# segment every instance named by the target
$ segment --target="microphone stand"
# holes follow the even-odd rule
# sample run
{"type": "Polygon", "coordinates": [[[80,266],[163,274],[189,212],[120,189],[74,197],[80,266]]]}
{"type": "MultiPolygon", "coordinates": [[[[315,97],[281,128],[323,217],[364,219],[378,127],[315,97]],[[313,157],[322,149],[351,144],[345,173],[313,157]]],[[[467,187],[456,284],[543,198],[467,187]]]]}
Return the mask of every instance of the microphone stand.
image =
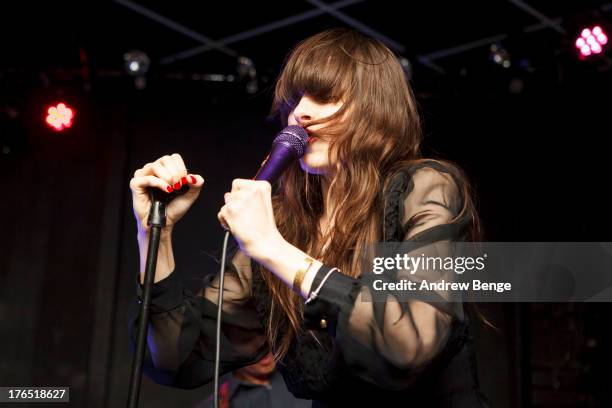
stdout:
{"type": "Polygon", "coordinates": [[[161,234],[161,230],[166,224],[166,206],[176,196],[184,194],[190,188],[184,185],[181,189],[172,193],[166,193],[154,188],[148,188],[151,201],[151,206],[147,223],[150,228],[149,241],[147,252],[144,281],[143,286],[141,307],[137,333],[136,348],[132,365],[127,406],[129,408],[137,408],[141,383],[146,340],[148,329],[148,323],[150,314],[151,290],[154,280],[161,234]]]}
{"type": "MultiPolygon", "coordinates": [[[[141,311],[138,326],[136,350],[133,361],[128,400],[128,408],[137,408],[139,393],[142,377],[142,371],[150,311],[151,289],[154,280],[161,230],[166,224],[166,204],[178,195],[184,194],[190,187],[184,186],[179,190],[169,194],[156,189],[149,189],[152,205],[149,213],[148,224],[150,228],[150,233],[145,272],[141,311]]],[[[280,176],[290,163],[304,155],[309,134],[300,126],[292,125],[286,127],[274,140],[271,152],[265,159],[253,180],[267,180],[272,184],[280,176]]],[[[224,236],[222,257],[219,277],[220,281],[219,286],[216,333],[214,372],[214,407],[217,408],[219,404],[219,387],[220,337],[222,316],[224,275],[228,240],[231,232],[227,226],[223,225],[226,232],[224,236]]]]}

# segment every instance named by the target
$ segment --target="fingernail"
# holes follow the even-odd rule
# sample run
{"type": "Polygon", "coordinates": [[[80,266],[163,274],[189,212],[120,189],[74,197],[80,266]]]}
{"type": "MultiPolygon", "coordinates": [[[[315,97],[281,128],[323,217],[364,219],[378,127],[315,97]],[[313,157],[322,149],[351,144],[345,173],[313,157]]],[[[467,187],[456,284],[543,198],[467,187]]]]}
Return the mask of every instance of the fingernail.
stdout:
{"type": "Polygon", "coordinates": [[[175,190],[179,190],[181,188],[181,184],[182,183],[179,182],[175,183],[173,187],[175,190]]]}
{"type": "Polygon", "coordinates": [[[171,186],[167,186],[167,190],[170,194],[171,193],[174,191],[172,187],[171,186]]]}
{"type": "Polygon", "coordinates": [[[196,184],[197,183],[197,179],[193,176],[190,176],[191,180],[192,185],[193,184],[196,184]]]}
{"type": "Polygon", "coordinates": [[[183,176],[185,177],[182,177],[181,182],[182,185],[186,185],[187,183],[187,177],[183,176]]]}

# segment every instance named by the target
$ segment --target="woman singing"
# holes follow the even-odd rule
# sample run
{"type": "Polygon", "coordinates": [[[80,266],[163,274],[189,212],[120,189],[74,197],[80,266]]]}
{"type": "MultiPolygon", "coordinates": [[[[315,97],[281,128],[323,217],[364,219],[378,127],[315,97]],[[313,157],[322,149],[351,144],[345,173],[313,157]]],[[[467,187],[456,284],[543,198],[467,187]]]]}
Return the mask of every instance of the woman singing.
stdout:
{"type": "MultiPolygon", "coordinates": [[[[421,128],[414,97],[396,57],[382,43],[352,30],[330,29],[302,41],[289,55],[275,86],[273,112],[278,114],[283,125],[301,125],[310,135],[305,155],[285,172],[273,193],[269,182],[235,179],[217,218],[229,227],[238,245],[229,253],[225,284],[220,362],[222,374],[253,363],[272,350],[289,390],[299,398],[312,399],[315,407],[345,406],[474,407],[485,406],[479,390],[464,304],[441,290],[429,299],[405,298],[392,289],[373,294],[373,280],[382,277],[361,269],[360,261],[374,242],[413,242],[414,254],[449,254],[454,242],[479,240],[479,225],[469,186],[461,170],[450,163],[420,158],[421,128]]],[[[148,237],[146,222],[150,205],[147,187],[168,191],[189,183],[189,192],[172,200],[167,209],[167,225],[162,233],[153,293],[145,372],[157,382],[179,388],[195,388],[213,380],[218,278],[210,274],[201,292],[193,294],[182,286],[175,270],[171,241],[172,230],[200,193],[204,178],[189,173],[180,155],[173,153],[137,170],[131,182],[141,258],[140,283],[143,279],[148,237]]],[[[387,282],[423,278],[424,272],[397,271],[382,275],[387,282]]],[[[134,338],[138,310],[134,306],[130,324],[134,338]]]]}

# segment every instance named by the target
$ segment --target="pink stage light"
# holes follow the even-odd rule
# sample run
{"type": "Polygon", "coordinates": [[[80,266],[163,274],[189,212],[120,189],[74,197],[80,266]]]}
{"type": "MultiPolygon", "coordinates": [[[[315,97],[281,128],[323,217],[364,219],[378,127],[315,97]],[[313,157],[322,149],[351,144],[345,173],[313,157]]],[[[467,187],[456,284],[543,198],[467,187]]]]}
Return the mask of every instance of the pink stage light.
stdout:
{"type": "Polygon", "coordinates": [[[604,46],[608,41],[608,37],[601,26],[595,24],[595,26],[582,29],[579,37],[575,41],[575,46],[579,52],[582,59],[593,54],[598,54],[602,53],[604,46]]]}
{"type": "Polygon", "coordinates": [[[74,110],[64,103],[58,103],[57,105],[48,107],[47,112],[46,121],[47,125],[56,131],[61,131],[72,126],[75,114],[74,110]]]}

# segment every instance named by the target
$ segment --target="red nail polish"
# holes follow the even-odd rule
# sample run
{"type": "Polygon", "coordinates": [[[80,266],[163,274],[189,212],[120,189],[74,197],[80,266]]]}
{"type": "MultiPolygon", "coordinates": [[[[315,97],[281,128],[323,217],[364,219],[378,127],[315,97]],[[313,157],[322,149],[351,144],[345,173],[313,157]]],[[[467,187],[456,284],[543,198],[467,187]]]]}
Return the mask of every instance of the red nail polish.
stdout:
{"type": "Polygon", "coordinates": [[[182,185],[186,185],[187,183],[187,177],[182,177],[181,179],[181,183],[182,185]]]}
{"type": "Polygon", "coordinates": [[[196,184],[197,183],[197,179],[193,176],[190,176],[192,184],[196,184]]]}
{"type": "Polygon", "coordinates": [[[174,191],[172,187],[171,186],[167,186],[167,190],[170,194],[171,193],[174,191]]]}
{"type": "Polygon", "coordinates": [[[182,183],[179,182],[175,183],[173,187],[175,190],[179,190],[181,188],[181,184],[182,183]]]}

